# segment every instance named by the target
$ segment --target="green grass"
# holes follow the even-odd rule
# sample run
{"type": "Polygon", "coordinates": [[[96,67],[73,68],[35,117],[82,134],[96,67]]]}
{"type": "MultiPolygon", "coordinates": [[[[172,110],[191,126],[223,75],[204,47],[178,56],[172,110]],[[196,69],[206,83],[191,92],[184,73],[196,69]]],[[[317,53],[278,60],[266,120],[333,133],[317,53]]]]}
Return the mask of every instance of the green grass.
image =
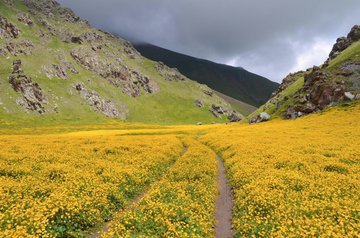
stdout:
{"type": "Polygon", "coordinates": [[[248,118],[250,118],[261,113],[261,112],[265,112],[272,116],[273,118],[276,117],[282,117],[282,115],[287,109],[288,105],[293,105],[294,101],[293,95],[300,89],[301,89],[304,84],[304,78],[303,74],[299,74],[294,82],[281,92],[279,94],[280,107],[276,110],[276,106],[277,105],[273,104],[269,101],[257,110],[251,114],[250,114],[248,118]],[[288,97],[287,101],[284,97],[288,97]]]}
{"type": "Polygon", "coordinates": [[[335,58],[329,62],[329,66],[327,68],[331,70],[332,69],[334,69],[340,66],[340,64],[345,63],[343,62],[347,61],[351,59],[354,62],[360,62],[360,41],[354,43],[342,52],[335,58]]]}

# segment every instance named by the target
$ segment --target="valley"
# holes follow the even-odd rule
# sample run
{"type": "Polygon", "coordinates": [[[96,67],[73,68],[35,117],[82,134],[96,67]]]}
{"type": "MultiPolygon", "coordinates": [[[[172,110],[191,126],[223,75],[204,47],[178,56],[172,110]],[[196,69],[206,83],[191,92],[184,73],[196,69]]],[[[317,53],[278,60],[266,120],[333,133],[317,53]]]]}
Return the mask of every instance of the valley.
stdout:
{"type": "MultiPolygon", "coordinates": [[[[243,68],[225,65],[183,54],[151,44],[134,44],[116,35],[94,27],[86,20],[78,16],[70,9],[53,0],[0,0],[0,238],[40,238],[183,237],[213,237],[217,238],[250,237],[360,237],[360,25],[353,25],[346,35],[337,39],[325,61],[301,71],[289,73],[279,84],[243,68]]],[[[220,60],[232,46],[230,37],[222,41],[217,34],[202,40],[203,27],[188,37],[151,31],[175,23],[177,8],[168,8],[169,15],[159,15],[160,23],[148,26],[143,32],[167,40],[171,39],[180,44],[196,38],[209,49],[206,55],[212,55],[210,44],[214,42],[225,51],[217,56],[220,60]]],[[[249,62],[260,62],[258,56],[268,59],[274,39],[261,38],[261,46],[251,46],[259,40],[255,33],[253,39],[239,48],[238,58],[243,54],[249,56],[249,62]]],[[[136,19],[132,22],[108,9],[108,16],[96,20],[131,26],[137,20],[153,22],[145,17],[152,8],[143,3],[132,8],[133,1],[124,1],[127,12],[136,9],[136,19]]],[[[279,71],[291,64],[280,64],[277,58],[285,57],[280,51],[267,64],[257,68],[270,75],[270,68],[275,65],[279,71]]],[[[80,13],[88,12],[96,15],[99,10],[89,9],[96,1],[83,2],[71,1],[80,13]]],[[[210,30],[222,33],[231,27],[226,24],[210,30]]],[[[104,2],[100,6],[115,8],[119,2],[104,2]]],[[[186,24],[186,32],[202,22],[196,22],[192,25],[186,24]]],[[[247,35],[257,30],[246,26],[247,35]]],[[[162,7],[176,3],[169,1],[162,7]]]]}
{"type": "Polygon", "coordinates": [[[270,122],[254,125],[243,124],[196,126],[171,126],[164,128],[118,128],[111,126],[98,129],[94,127],[87,131],[59,132],[43,129],[48,133],[15,135],[9,131],[0,131],[1,185],[1,237],[84,237],[100,232],[100,237],[175,237],[213,237],[216,222],[215,205],[219,194],[218,177],[219,169],[216,154],[222,156],[230,186],[235,198],[231,220],[234,237],[257,235],[298,237],[299,235],[318,236],[323,235],[349,237],[359,234],[358,218],[359,182],[359,139],[360,123],[353,119],[359,117],[359,104],[333,108],[322,113],[310,115],[293,121],[274,120],[270,122]],[[133,204],[133,200],[140,195],[140,199],[133,204]],[[102,230],[105,223],[107,228],[102,230]]]}

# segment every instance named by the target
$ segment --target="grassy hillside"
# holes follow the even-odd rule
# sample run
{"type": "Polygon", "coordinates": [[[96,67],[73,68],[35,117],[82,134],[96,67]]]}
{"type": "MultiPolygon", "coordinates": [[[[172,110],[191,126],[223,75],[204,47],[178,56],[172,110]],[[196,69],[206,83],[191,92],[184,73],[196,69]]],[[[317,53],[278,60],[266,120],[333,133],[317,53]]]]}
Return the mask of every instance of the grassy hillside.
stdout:
{"type": "Polygon", "coordinates": [[[263,77],[247,71],[245,69],[224,65],[174,52],[163,48],[148,44],[138,44],[134,46],[143,56],[157,61],[161,61],[170,66],[178,68],[181,73],[194,80],[200,83],[206,84],[215,90],[221,93],[256,107],[260,106],[268,100],[273,92],[277,89],[278,84],[263,77]]]}
{"type": "MultiPolygon", "coordinates": [[[[86,89],[98,94],[103,100],[109,100],[115,105],[117,109],[126,113],[126,121],[165,124],[193,124],[199,122],[207,123],[228,121],[226,117],[216,118],[208,111],[212,104],[220,104],[232,111],[231,106],[221,98],[215,95],[210,97],[203,92],[207,87],[189,79],[181,80],[166,80],[155,67],[156,63],[139,55],[128,42],[98,30],[91,28],[84,20],[73,20],[74,16],[58,6],[50,6],[50,13],[46,13],[46,7],[42,9],[28,8],[23,1],[17,0],[11,6],[5,0],[0,0],[0,15],[17,28],[20,32],[16,38],[6,36],[0,36],[0,123],[2,127],[11,125],[26,126],[56,124],[94,124],[108,123],[114,120],[106,117],[88,103],[74,88],[75,83],[82,83],[86,89]],[[100,63],[116,65],[120,69],[138,73],[149,78],[159,88],[155,92],[149,93],[140,88],[140,96],[133,97],[125,94],[123,86],[115,86],[111,81],[122,81],[114,76],[108,76],[114,78],[106,78],[96,72],[97,68],[87,69],[76,60],[70,53],[79,47],[93,53],[100,63]],[[38,84],[46,98],[43,104],[45,113],[41,114],[27,109],[20,105],[21,94],[13,89],[9,81],[9,77],[12,73],[12,65],[14,60],[22,60],[22,68],[25,75],[31,78],[32,82],[38,84]],[[43,68],[54,71],[53,66],[62,66],[65,62],[71,64],[78,73],[71,72],[63,67],[68,78],[61,78],[57,75],[49,77],[43,68]],[[63,40],[70,35],[71,40],[90,33],[102,39],[97,41],[89,42],[83,38],[80,43],[63,40]],[[18,19],[20,14],[24,14],[33,22],[32,26],[25,24],[18,19]],[[204,105],[203,109],[194,104],[195,99],[200,99],[204,105]],[[10,44],[14,45],[15,50],[11,52],[7,50],[10,44]],[[33,46],[24,46],[26,42],[33,46]]],[[[27,1],[36,4],[50,4],[52,1],[27,1]]],[[[136,82],[132,83],[131,79],[126,79],[131,87],[136,87],[136,82]]]]}

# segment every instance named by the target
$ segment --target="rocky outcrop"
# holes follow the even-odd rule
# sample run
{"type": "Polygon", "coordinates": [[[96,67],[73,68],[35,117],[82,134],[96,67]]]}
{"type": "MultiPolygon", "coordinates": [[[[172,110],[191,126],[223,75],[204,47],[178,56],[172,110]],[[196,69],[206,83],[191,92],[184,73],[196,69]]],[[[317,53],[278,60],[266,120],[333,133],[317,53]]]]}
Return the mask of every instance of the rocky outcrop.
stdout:
{"type": "Polygon", "coordinates": [[[212,110],[217,113],[221,115],[224,115],[228,113],[228,110],[224,107],[220,105],[216,104],[212,104],[211,110],[212,110]]]}
{"type": "Polygon", "coordinates": [[[349,47],[352,43],[357,41],[360,40],[360,25],[355,25],[351,30],[347,36],[348,37],[341,37],[336,40],[336,42],[333,47],[332,50],[329,55],[329,59],[324,63],[324,67],[326,67],[331,59],[333,59],[343,51],[349,47]]]}
{"type": "Polygon", "coordinates": [[[138,56],[140,56],[140,54],[134,47],[130,42],[126,41],[125,41],[123,45],[124,45],[124,49],[123,50],[126,56],[127,55],[129,58],[134,59],[138,56]]]}
{"type": "Polygon", "coordinates": [[[32,54],[32,50],[34,47],[33,43],[29,40],[23,40],[25,41],[16,42],[18,41],[8,42],[5,46],[8,53],[14,56],[25,55],[30,55],[32,54]]]}
{"type": "Polygon", "coordinates": [[[68,79],[69,77],[69,73],[75,74],[79,74],[78,70],[76,69],[72,63],[68,61],[66,56],[63,54],[57,52],[54,54],[58,54],[56,57],[59,63],[58,64],[44,65],[41,68],[42,73],[43,73],[50,79],[57,77],[63,79],[68,79]]]}
{"type": "Polygon", "coordinates": [[[26,76],[23,71],[21,67],[22,67],[22,63],[19,59],[13,62],[13,71],[9,78],[9,82],[14,90],[22,95],[22,98],[18,99],[17,102],[20,105],[31,111],[36,111],[41,114],[45,112],[44,105],[42,104],[46,102],[46,98],[38,84],[33,82],[30,77],[26,76]]]}
{"type": "Polygon", "coordinates": [[[238,113],[236,111],[232,111],[221,105],[216,104],[212,104],[211,108],[208,110],[215,116],[213,117],[219,118],[223,118],[221,117],[226,116],[229,121],[232,122],[237,122],[242,120],[242,116],[238,113]]]}
{"type": "Polygon", "coordinates": [[[68,75],[66,71],[61,65],[53,64],[50,67],[42,66],[42,71],[47,77],[51,79],[55,77],[57,77],[63,79],[67,79],[68,77],[68,75]]]}
{"type": "Polygon", "coordinates": [[[255,116],[250,120],[250,124],[264,122],[269,121],[271,117],[270,116],[270,115],[265,112],[260,113],[259,115],[255,116]]]}
{"type": "Polygon", "coordinates": [[[277,95],[281,92],[283,91],[297,80],[299,76],[304,74],[304,71],[298,71],[300,72],[292,73],[291,73],[284,78],[277,91],[273,92],[272,97],[276,96],[277,95]]]}
{"type": "Polygon", "coordinates": [[[97,53],[92,50],[90,50],[86,47],[75,47],[71,52],[72,57],[84,68],[91,71],[96,73],[102,77],[108,80],[114,86],[122,89],[123,93],[133,97],[137,97],[141,95],[141,91],[143,90],[147,93],[156,93],[159,89],[156,82],[143,75],[139,72],[129,69],[118,61],[110,59],[104,59],[100,57],[97,53]]]}
{"type": "Polygon", "coordinates": [[[285,114],[285,118],[292,119],[324,109],[335,104],[349,99],[345,95],[347,88],[344,81],[339,82],[333,79],[334,75],[318,67],[314,66],[304,77],[304,85],[299,92],[298,92],[293,96],[296,100],[295,104],[288,107],[285,114]]]}
{"type": "Polygon", "coordinates": [[[110,118],[118,118],[122,120],[126,120],[126,107],[125,109],[123,105],[123,111],[120,111],[111,100],[106,99],[102,99],[96,92],[86,89],[84,85],[82,83],[78,83],[74,85],[74,88],[79,92],[81,97],[85,99],[88,104],[101,113],[110,118]]]}
{"type": "Polygon", "coordinates": [[[235,112],[233,112],[228,115],[228,120],[231,122],[238,122],[242,120],[242,116],[239,114],[235,112]]]}
{"type": "Polygon", "coordinates": [[[15,25],[11,23],[4,17],[0,15],[0,38],[16,38],[19,36],[20,32],[20,31],[15,25]]]}
{"type": "Polygon", "coordinates": [[[57,1],[53,0],[24,0],[25,3],[28,8],[34,13],[38,12],[43,14],[47,16],[48,17],[53,17],[58,16],[62,19],[66,21],[73,22],[79,21],[81,19],[80,18],[76,16],[72,10],[68,8],[64,8],[60,6],[60,5],[57,1]]]}
{"type": "Polygon", "coordinates": [[[18,21],[24,24],[29,26],[33,26],[34,24],[30,17],[25,13],[19,13],[17,16],[18,21]]]}
{"type": "Polygon", "coordinates": [[[184,81],[187,79],[177,70],[179,69],[174,68],[170,68],[167,66],[162,62],[158,62],[156,66],[155,66],[160,75],[166,80],[171,81],[184,81]]]}
{"type": "Polygon", "coordinates": [[[203,92],[205,94],[211,97],[215,94],[214,93],[212,90],[208,89],[204,89],[203,92]]]}

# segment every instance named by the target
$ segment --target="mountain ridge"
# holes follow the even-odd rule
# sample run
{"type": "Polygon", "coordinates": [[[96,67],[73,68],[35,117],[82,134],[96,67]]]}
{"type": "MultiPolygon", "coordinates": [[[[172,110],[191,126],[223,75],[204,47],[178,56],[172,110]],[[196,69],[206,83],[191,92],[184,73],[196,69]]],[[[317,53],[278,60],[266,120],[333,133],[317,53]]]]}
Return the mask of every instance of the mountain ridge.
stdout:
{"type": "Polygon", "coordinates": [[[277,88],[279,84],[271,81],[263,77],[248,71],[241,67],[235,67],[223,64],[216,63],[209,60],[199,58],[180,53],[147,43],[138,43],[133,45],[142,55],[156,61],[161,61],[170,66],[179,69],[180,72],[190,78],[200,83],[206,84],[215,90],[228,96],[257,107],[266,102],[271,95],[277,88]]]}

